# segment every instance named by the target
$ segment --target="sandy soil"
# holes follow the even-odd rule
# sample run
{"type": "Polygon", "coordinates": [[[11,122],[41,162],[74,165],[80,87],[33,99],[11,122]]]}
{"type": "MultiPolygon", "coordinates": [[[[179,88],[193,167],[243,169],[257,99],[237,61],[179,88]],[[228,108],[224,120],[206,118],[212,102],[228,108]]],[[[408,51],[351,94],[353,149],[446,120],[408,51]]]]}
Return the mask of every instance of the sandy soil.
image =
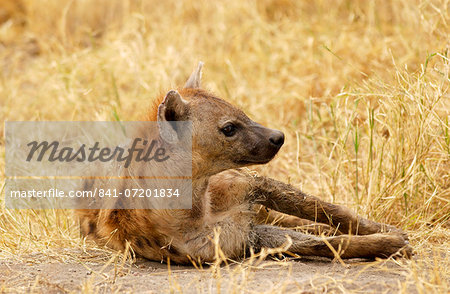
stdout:
{"type": "Polygon", "coordinates": [[[371,262],[360,260],[345,261],[345,265],[325,259],[315,258],[279,261],[267,260],[255,266],[251,266],[240,263],[220,267],[219,271],[213,271],[212,267],[197,269],[191,266],[181,266],[171,265],[170,273],[166,264],[139,259],[134,263],[123,265],[118,262],[109,264],[100,254],[96,260],[95,253],[79,252],[77,260],[72,257],[78,253],[73,251],[68,254],[59,252],[34,254],[0,261],[0,292],[39,292],[48,293],[91,292],[108,293],[112,292],[153,293],[179,292],[188,293],[220,293],[291,292],[314,293],[336,292],[341,293],[353,292],[364,293],[395,293],[401,290],[414,293],[413,286],[406,281],[406,270],[395,261],[381,261],[371,262]]]}

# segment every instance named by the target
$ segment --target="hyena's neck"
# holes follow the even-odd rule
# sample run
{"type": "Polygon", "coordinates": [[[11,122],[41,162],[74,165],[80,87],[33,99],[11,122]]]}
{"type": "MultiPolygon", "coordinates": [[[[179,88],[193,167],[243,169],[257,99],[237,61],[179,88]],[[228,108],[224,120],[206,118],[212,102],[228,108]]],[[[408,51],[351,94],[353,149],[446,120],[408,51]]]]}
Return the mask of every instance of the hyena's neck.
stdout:
{"type": "Polygon", "coordinates": [[[204,176],[199,178],[193,179],[192,184],[192,203],[191,216],[195,218],[201,218],[205,216],[208,212],[210,208],[210,204],[207,198],[207,192],[210,176],[204,176]]]}
{"type": "Polygon", "coordinates": [[[142,175],[158,178],[163,174],[167,176],[181,176],[183,177],[191,175],[192,183],[192,208],[191,213],[193,216],[200,217],[207,213],[210,205],[208,199],[205,199],[209,181],[212,176],[218,172],[214,172],[214,166],[210,162],[203,159],[202,155],[190,150],[186,154],[186,151],[182,145],[171,145],[165,142],[160,136],[158,132],[154,132],[142,129],[136,132],[150,142],[152,140],[156,140],[158,146],[168,151],[168,153],[178,159],[170,161],[156,164],[137,164],[135,168],[128,169],[131,171],[137,172],[142,175]],[[190,156],[192,160],[185,160],[190,156]],[[182,175],[179,173],[182,171],[182,175]]]}

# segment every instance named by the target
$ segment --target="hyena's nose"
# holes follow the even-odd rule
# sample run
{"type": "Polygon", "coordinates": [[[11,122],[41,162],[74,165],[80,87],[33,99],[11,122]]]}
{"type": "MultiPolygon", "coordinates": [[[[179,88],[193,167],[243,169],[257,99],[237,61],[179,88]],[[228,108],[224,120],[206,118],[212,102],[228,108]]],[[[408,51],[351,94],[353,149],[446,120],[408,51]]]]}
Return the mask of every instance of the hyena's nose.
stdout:
{"type": "Polygon", "coordinates": [[[279,131],[274,131],[272,135],[270,136],[269,140],[271,144],[278,148],[279,148],[283,145],[284,141],[284,133],[283,133],[279,131]]]}

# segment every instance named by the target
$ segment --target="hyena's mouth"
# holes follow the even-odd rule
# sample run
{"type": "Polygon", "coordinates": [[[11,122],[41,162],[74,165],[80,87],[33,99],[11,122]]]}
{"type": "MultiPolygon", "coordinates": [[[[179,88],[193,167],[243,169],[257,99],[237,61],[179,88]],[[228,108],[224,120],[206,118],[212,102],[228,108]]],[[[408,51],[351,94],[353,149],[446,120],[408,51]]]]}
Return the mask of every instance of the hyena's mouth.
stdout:
{"type": "Polygon", "coordinates": [[[265,164],[269,162],[273,159],[274,155],[273,157],[267,159],[261,160],[241,160],[235,161],[236,164],[243,165],[243,166],[257,164],[265,164]]]}
{"type": "Polygon", "coordinates": [[[281,145],[277,148],[275,148],[267,152],[267,150],[264,155],[260,156],[251,156],[244,158],[237,158],[235,161],[236,164],[243,165],[263,164],[265,164],[271,161],[276,155],[281,147],[281,145]]]}

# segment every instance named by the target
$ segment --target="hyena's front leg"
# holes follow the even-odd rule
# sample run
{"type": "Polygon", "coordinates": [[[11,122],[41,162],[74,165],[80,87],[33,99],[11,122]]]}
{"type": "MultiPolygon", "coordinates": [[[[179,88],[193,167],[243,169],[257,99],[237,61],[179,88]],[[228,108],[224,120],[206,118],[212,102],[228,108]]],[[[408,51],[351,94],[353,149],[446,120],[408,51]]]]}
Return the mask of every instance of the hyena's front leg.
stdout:
{"type": "Polygon", "coordinates": [[[265,177],[252,177],[252,182],[251,189],[249,194],[250,200],[263,205],[267,207],[281,212],[317,222],[329,224],[337,228],[343,233],[347,233],[359,235],[366,235],[384,232],[394,232],[403,236],[407,240],[407,235],[401,230],[393,226],[378,223],[359,216],[349,209],[345,207],[325,202],[316,197],[308,195],[290,185],[265,177]]]}
{"type": "Polygon", "coordinates": [[[385,258],[398,253],[409,258],[412,254],[412,250],[408,243],[400,235],[391,233],[379,233],[370,235],[360,236],[344,235],[332,237],[321,237],[313,236],[290,230],[284,230],[278,227],[267,225],[258,225],[253,228],[252,233],[254,245],[253,246],[256,250],[264,248],[279,248],[286,245],[288,240],[287,237],[291,238],[292,244],[286,250],[304,256],[320,256],[333,258],[337,254],[341,258],[371,258],[380,257],[385,258]]]}
{"type": "Polygon", "coordinates": [[[269,224],[287,228],[295,228],[300,231],[318,235],[324,234],[325,235],[338,235],[342,234],[340,231],[326,224],[319,223],[305,219],[300,218],[296,216],[290,215],[259,205],[256,216],[256,223],[261,224],[269,224]]]}

